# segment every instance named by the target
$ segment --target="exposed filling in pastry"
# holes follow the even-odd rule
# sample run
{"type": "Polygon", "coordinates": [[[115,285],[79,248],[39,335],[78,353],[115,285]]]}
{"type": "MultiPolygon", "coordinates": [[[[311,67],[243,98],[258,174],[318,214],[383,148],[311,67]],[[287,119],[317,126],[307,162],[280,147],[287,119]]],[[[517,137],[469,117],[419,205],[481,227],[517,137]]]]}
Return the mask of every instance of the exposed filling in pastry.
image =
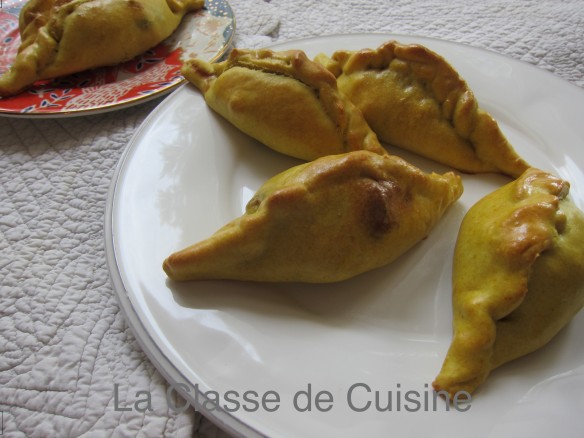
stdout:
{"type": "Polygon", "coordinates": [[[289,169],[267,181],[257,192],[247,205],[245,214],[220,229],[210,238],[170,255],[164,262],[163,267],[169,277],[176,280],[226,279],[264,281],[285,281],[323,283],[343,280],[390,263],[428,235],[449,206],[459,198],[463,190],[460,178],[451,172],[442,175],[425,173],[397,157],[364,151],[355,151],[349,153],[324,157],[289,169]]]}
{"type": "Polygon", "coordinates": [[[329,58],[323,54],[315,58],[337,76],[338,88],[362,111],[365,118],[380,140],[390,145],[400,147],[459,170],[470,173],[497,172],[516,178],[528,168],[528,164],[520,158],[505,137],[493,117],[479,107],[476,99],[467,84],[443,58],[421,45],[404,45],[394,41],[388,41],[375,50],[369,49],[354,52],[348,51],[337,51],[329,58]]]}
{"type": "Polygon", "coordinates": [[[192,59],[186,62],[182,70],[183,75],[201,90],[207,103],[210,107],[245,133],[278,152],[297,158],[309,161],[323,156],[358,150],[368,150],[381,154],[386,153],[360,112],[345,96],[338,92],[335,77],[323,67],[307,58],[304,52],[296,50],[277,52],[265,49],[257,50],[246,50],[234,49],[226,61],[212,64],[198,59],[192,59]]]}
{"type": "Polygon", "coordinates": [[[204,7],[204,0],[29,0],[21,10],[19,18],[19,28],[21,36],[21,44],[15,61],[8,71],[0,77],[0,98],[17,94],[38,80],[50,79],[97,67],[113,65],[129,60],[160,43],[173,33],[186,13],[204,7]]]}
{"type": "Polygon", "coordinates": [[[491,371],[503,364],[540,348],[553,338],[584,305],[584,215],[568,197],[569,183],[540,170],[530,169],[519,178],[482,199],[470,209],[463,220],[455,248],[453,272],[453,318],[454,336],[442,368],[434,383],[435,390],[450,392],[451,396],[460,391],[472,392],[483,383],[491,371]]]}

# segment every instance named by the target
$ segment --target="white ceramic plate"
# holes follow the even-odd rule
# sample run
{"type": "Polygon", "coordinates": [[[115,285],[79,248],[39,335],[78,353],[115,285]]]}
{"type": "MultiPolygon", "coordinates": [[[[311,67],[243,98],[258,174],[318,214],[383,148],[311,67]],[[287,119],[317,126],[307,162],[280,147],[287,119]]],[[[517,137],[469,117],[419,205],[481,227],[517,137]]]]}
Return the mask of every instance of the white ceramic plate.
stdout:
{"type": "MultiPolygon", "coordinates": [[[[464,176],[465,193],[427,238],[392,265],[341,283],[326,285],[272,284],[214,281],[169,285],[160,264],[169,253],[202,239],[243,212],[246,202],[266,179],[299,162],[282,156],[251,140],[208,109],[195,87],[184,85],[163,102],[136,133],[117,169],[106,218],[106,242],[109,267],[123,310],[147,353],[162,373],[195,406],[234,434],[291,437],[420,436],[529,437],[550,436],[561,429],[563,436],[578,436],[584,428],[584,345],[580,340],[584,327],[584,314],[580,314],[548,346],[493,373],[486,384],[477,391],[467,412],[448,410],[441,400],[435,405],[429,386],[440,368],[451,338],[451,256],[459,224],[467,209],[478,199],[509,180],[496,175],[464,176]],[[232,412],[213,408],[208,402],[217,393],[232,412]],[[256,405],[254,392],[280,401],[256,405]],[[391,391],[392,411],[376,409],[375,395],[385,407],[391,391]],[[310,386],[313,401],[308,411],[304,392],[310,386]]],[[[493,114],[519,153],[535,166],[554,172],[572,183],[572,196],[581,209],[584,205],[584,155],[582,151],[584,91],[532,66],[486,51],[439,40],[400,36],[369,34],[312,38],[276,45],[276,49],[303,48],[310,56],[343,48],[356,49],[374,47],[391,38],[407,43],[420,42],[444,56],[466,78],[482,106],[493,114]]],[[[401,155],[426,170],[445,171],[441,166],[405,153],[401,155]]]]}
{"type": "MultiPolygon", "coordinates": [[[[61,117],[116,110],[147,101],[171,91],[186,80],[179,74],[183,60],[194,56],[211,61],[219,59],[229,49],[235,30],[235,19],[232,9],[226,0],[206,0],[204,8],[186,15],[174,33],[159,45],[128,61],[118,65],[93,69],[47,81],[39,81],[18,95],[0,99],[0,115],[16,117],[61,117]]],[[[26,0],[4,0],[0,9],[0,74],[9,69],[15,58],[21,42],[18,26],[18,17],[26,0]]]]}

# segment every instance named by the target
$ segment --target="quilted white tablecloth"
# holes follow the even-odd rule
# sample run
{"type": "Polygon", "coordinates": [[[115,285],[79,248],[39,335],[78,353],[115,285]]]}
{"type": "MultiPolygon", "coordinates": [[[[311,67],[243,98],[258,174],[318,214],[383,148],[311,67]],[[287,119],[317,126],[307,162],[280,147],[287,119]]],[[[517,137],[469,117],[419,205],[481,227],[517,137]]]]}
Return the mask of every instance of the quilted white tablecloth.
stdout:
{"type": "MultiPolygon", "coordinates": [[[[160,100],[110,113],[73,118],[40,120],[0,118],[0,406],[4,436],[15,437],[189,436],[216,437],[225,433],[191,410],[176,414],[164,403],[168,386],[141,350],[121,314],[105,263],[103,226],[106,198],[115,166],[131,135],[160,100]],[[151,391],[153,411],[124,411],[114,408],[134,402],[137,389],[151,391]]],[[[237,18],[236,46],[255,47],[295,38],[336,33],[387,32],[435,37],[485,48],[535,65],[584,88],[584,0],[485,0],[478,2],[463,0],[230,0],[237,18]]]]}

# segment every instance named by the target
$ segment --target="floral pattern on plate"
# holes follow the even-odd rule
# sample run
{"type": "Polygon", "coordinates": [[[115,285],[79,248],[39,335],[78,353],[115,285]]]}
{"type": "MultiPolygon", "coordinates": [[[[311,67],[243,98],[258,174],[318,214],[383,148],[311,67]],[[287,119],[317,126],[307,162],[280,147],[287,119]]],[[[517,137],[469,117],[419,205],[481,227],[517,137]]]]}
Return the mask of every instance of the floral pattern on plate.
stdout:
{"type": "MultiPolygon", "coordinates": [[[[187,15],[177,30],[165,41],[135,58],[119,65],[94,69],[47,81],[39,81],[32,87],[16,96],[0,99],[0,115],[25,116],[64,116],[81,115],[90,112],[115,110],[136,104],[170,91],[183,82],[184,78],[179,74],[183,58],[196,56],[208,60],[218,60],[228,49],[234,34],[235,26],[233,11],[225,0],[207,0],[203,9],[187,15]]],[[[21,41],[18,26],[18,15],[25,1],[21,0],[5,1],[0,12],[0,74],[8,69],[16,56],[21,41]]]]}

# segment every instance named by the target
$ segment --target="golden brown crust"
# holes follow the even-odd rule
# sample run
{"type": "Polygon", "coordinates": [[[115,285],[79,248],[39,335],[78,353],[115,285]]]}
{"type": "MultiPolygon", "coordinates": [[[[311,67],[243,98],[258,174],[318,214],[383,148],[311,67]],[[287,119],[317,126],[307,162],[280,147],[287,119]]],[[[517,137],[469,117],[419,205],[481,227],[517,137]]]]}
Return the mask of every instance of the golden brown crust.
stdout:
{"type": "Polygon", "coordinates": [[[458,199],[462,192],[461,179],[450,171],[444,175],[426,174],[397,157],[380,155],[367,151],[356,151],[344,154],[324,157],[292,168],[270,179],[259,189],[246,208],[246,213],[221,229],[210,238],[171,255],[165,261],[163,267],[169,277],[174,280],[229,279],[264,281],[293,281],[318,283],[340,281],[390,263],[426,236],[450,205],[458,199]]]}
{"type": "Polygon", "coordinates": [[[435,390],[446,390],[452,397],[458,390],[473,391],[487,378],[492,369],[541,347],[559,331],[584,304],[584,215],[567,199],[570,184],[550,174],[537,169],[529,169],[520,178],[485,197],[469,210],[461,226],[454,254],[453,283],[454,337],[441,371],[434,383],[435,390]]]}
{"type": "Polygon", "coordinates": [[[293,50],[278,52],[266,49],[254,50],[234,49],[226,61],[213,64],[197,59],[185,61],[182,72],[187,79],[203,92],[208,105],[244,132],[277,151],[304,160],[312,160],[322,156],[357,150],[368,150],[381,154],[387,153],[367,124],[359,110],[344,96],[338,92],[335,77],[319,64],[312,61],[301,50],[293,50]]]}
{"type": "Polygon", "coordinates": [[[23,8],[19,17],[19,23],[22,42],[17,57],[9,70],[0,77],[0,97],[15,95],[38,80],[49,79],[101,66],[113,65],[130,59],[156,45],[169,36],[176,28],[186,13],[203,7],[204,0],[30,0],[23,8]]]}
{"type": "Polygon", "coordinates": [[[404,45],[394,41],[388,41],[375,50],[367,49],[355,52],[343,51],[335,52],[330,59],[321,54],[315,58],[337,76],[339,89],[348,96],[363,113],[366,119],[381,141],[410,150],[426,157],[469,173],[499,172],[516,178],[528,168],[528,164],[519,157],[500,130],[495,120],[480,108],[474,95],[466,83],[449,63],[440,56],[421,45],[404,45]]]}

